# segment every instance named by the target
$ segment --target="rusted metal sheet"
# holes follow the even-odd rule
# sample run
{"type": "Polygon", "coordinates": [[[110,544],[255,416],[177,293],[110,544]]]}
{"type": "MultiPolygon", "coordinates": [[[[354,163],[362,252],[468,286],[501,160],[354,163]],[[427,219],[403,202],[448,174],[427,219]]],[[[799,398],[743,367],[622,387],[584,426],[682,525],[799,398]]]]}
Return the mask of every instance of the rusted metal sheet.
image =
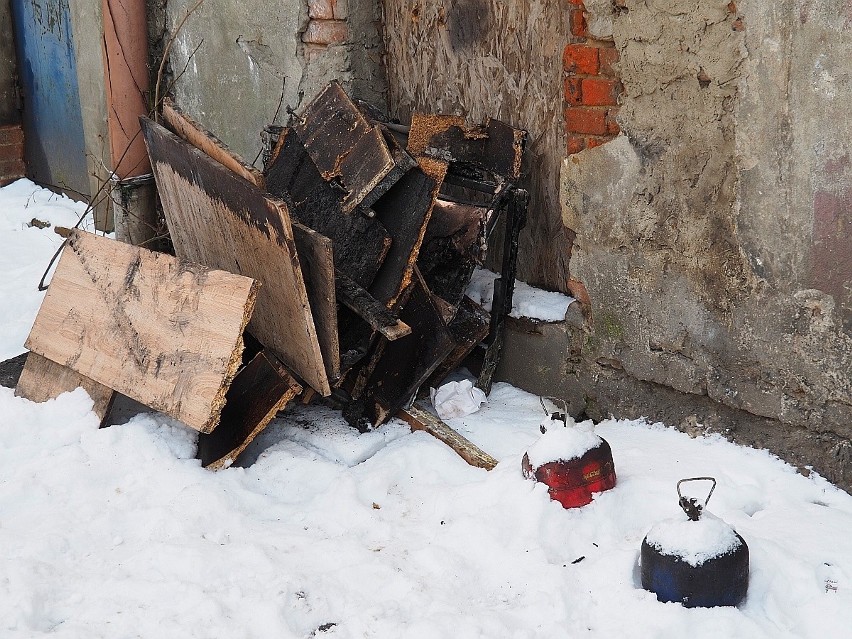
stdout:
{"type": "Polygon", "coordinates": [[[462,117],[447,115],[430,115],[415,113],[412,117],[408,140],[408,151],[416,157],[425,156],[445,161],[473,165],[513,181],[520,179],[522,161],[526,137],[526,131],[513,128],[495,119],[489,119],[483,127],[469,126],[462,117]]]}
{"type": "Polygon", "coordinates": [[[342,89],[338,83],[332,82],[308,105],[293,127],[325,181],[338,183],[344,192],[341,202],[341,208],[344,213],[350,213],[358,206],[369,207],[401,177],[404,171],[397,170],[397,164],[379,127],[372,125],[363,115],[342,89]]]}
{"type": "Polygon", "coordinates": [[[266,185],[269,193],[293,202],[296,216],[300,222],[331,239],[334,247],[334,262],[336,269],[344,273],[363,288],[368,288],[373,281],[391,245],[391,236],[380,222],[356,213],[349,214],[344,212],[341,206],[341,194],[325,181],[297,135],[290,129],[285,129],[281,134],[266,174],[266,185]]]}

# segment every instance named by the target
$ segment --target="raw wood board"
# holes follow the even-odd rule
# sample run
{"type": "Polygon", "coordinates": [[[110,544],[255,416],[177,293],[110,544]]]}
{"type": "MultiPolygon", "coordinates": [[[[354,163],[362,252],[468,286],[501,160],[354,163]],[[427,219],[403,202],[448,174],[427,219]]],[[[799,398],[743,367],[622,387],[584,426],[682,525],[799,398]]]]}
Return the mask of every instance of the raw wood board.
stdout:
{"type": "Polygon", "coordinates": [[[399,410],[398,416],[409,424],[412,430],[423,430],[450,447],[469,464],[487,470],[493,469],[497,464],[497,460],[461,435],[444,422],[427,410],[415,404],[408,409],[399,410]]]}
{"type": "Polygon", "coordinates": [[[163,102],[162,114],[165,121],[174,133],[232,171],[258,187],[264,189],[264,178],[262,172],[247,163],[238,155],[232,152],[224,143],[177,107],[171,99],[167,98],[163,102]]]}
{"type": "Polygon", "coordinates": [[[253,310],[258,286],[254,280],[74,230],[61,258],[25,346],[30,350],[177,419],[202,432],[209,432],[217,425],[225,393],[239,366],[243,345],[242,334],[253,310]]]}
{"type": "Polygon", "coordinates": [[[256,187],[154,122],[143,118],[142,127],[175,252],[181,257],[221,269],[255,278],[262,284],[249,330],[299,376],[323,395],[329,395],[331,390],[294,240],[288,209],[284,202],[270,198],[256,187]]]}
{"type": "Polygon", "coordinates": [[[351,213],[357,205],[369,206],[401,175],[394,171],[396,164],[379,127],[371,125],[349,98],[337,82],[332,82],[312,100],[293,127],[325,181],[338,180],[346,192],[341,199],[341,207],[344,213],[351,213]]]}
{"type": "Polygon", "coordinates": [[[336,269],[346,274],[363,288],[368,288],[384,260],[391,243],[390,235],[382,224],[357,212],[345,213],[340,206],[341,194],[325,182],[296,134],[291,129],[285,129],[281,134],[266,174],[267,189],[272,195],[292,199],[297,217],[300,222],[332,240],[334,248],[334,261],[336,269]]]}
{"type": "Polygon", "coordinates": [[[93,401],[93,411],[103,424],[109,413],[116,394],[114,390],[87,377],[66,366],[54,362],[34,352],[29,352],[15,391],[15,395],[39,403],[58,397],[62,393],[72,391],[79,387],[83,388],[93,401]]]}
{"type": "Polygon", "coordinates": [[[301,265],[326,372],[330,382],[336,381],[340,376],[340,344],[339,346],[335,274],[333,260],[333,245],[330,239],[295,221],[292,225],[295,242],[301,265]]]}
{"type": "Polygon", "coordinates": [[[198,455],[203,465],[212,471],[229,467],[286,404],[299,394],[302,388],[274,356],[262,350],[238,372],[228,391],[219,426],[212,433],[199,435],[198,455]]]}

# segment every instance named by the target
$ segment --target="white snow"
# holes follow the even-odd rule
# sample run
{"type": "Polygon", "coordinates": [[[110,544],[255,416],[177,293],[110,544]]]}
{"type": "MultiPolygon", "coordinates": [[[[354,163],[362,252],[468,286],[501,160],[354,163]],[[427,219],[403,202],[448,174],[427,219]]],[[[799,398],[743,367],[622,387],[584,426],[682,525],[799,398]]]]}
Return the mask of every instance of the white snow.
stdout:
{"type": "MultiPolygon", "coordinates": [[[[517,318],[525,317],[547,322],[554,322],[564,320],[569,305],[573,302],[574,298],[558,292],[551,292],[533,287],[517,279],[513,291],[513,304],[510,316],[517,318]]],[[[487,269],[477,268],[466,291],[466,295],[490,312],[494,289],[494,281],[500,275],[487,269]]]]}
{"type": "MultiPolygon", "coordinates": [[[[549,499],[546,486],[522,478],[521,457],[540,438],[540,398],[498,383],[480,411],[448,423],[501,461],[491,472],[473,468],[436,439],[396,422],[363,436],[344,426],[338,413],[317,407],[295,407],[275,422],[251,452],[254,465],[208,473],[194,458],[196,433],[159,414],[141,414],[118,426],[99,430],[88,396],[80,389],[43,404],[34,404],[0,387],[0,638],[25,639],[49,634],[60,639],[169,638],[493,638],[581,637],[585,638],[754,639],[850,637],[852,617],[852,498],[813,473],[807,478],[766,452],[737,446],[717,436],[691,437],[658,424],[608,419],[595,429],[612,447],[619,483],[583,508],[567,510],[549,499]],[[679,515],[675,485],[679,478],[706,475],[718,478],[712,510],[745,537],[751,554],[751,581],[747,600],[738,608],[692,609],[660,602],[638,586],[637,559],[643,537],[656,523],[679,515]]],[[[4,292],[6,304],[24,294],[31,282],[5,276],[20,289],[4,292]]],[[[8,189],[0,189],[0,211],[11,218],[8,189]]],[[[2,234],[2,255],[17,238],[2,234]]],[[[38,231],[48,243],[53,230],[38,231]]]]}
{"type": "Polygon", "coordinates": [[[580,457],[590,450],[600,445],[603,440],[593,431],[591,421],[585,422],[581,425],[573,425],[569,419],[567,427],[559,420],[548,420],[543,423],[547,430],[527,451],[532,470],[552,461],[569,461],[580,457]]]}
{"type": "Polygon", "coordinates": [[[85,205],[37,186],[27,179],[22,179],[0,189],[0,236],[3,245],[0,254],[0,316],[0,362],[24,352],[23,344],[30,330],[44,293],[38,291],[38,283],[52,256],[64,240],[50,228],[43,230],[30,225],[33,219],[56,226],[73,227],[85,209],[85,205]]]}
{"type": "Polygon", "coordinates": [[[676,556],[693,566],[700,566],[709,560],[723,555],[740,546],[741,542],[732,527],[709,512],[704,512],[698,521],[690,521],[683,512],[680,517],[664,520],[654,525],[646,536],[647,543],[664,555],[676,556]]]}

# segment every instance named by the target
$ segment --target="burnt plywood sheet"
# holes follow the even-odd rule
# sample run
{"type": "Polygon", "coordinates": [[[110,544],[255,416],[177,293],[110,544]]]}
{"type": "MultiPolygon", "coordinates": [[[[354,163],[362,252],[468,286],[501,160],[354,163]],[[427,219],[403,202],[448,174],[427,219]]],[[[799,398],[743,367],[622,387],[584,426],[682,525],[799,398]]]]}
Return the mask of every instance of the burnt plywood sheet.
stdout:
{"type": "Polygon", "coordinates": [[[333,245],[330,239],[311,229],[297,222],[292,222],[295,243],[300,261],[327,376],[332,383],[340,377],[340,349],[338,333],[337,304],[335,273],[333,259],[333,245]]]}
{"type": "Polygon", "coordinates": [[[350,213],[359,205],[368,207],[400,177],[401,173],[379,127],[371,124],[349,98],[337,82],[332,82],[312,100],[295,123],[293,128],[325,181],[336,181],[342,188],[341,209],[346,213],[350,213]]]}
{"type": "Polygon", "coordinates": [[[329,395],[331,390],[296,248],[288,208],[283,201],[270,198],[256,187],[154,122],[142,118],[143,131],[175,251],[180,257],[257,279],[262,285],[250,327],[253,334],[299,376],[323,395],[329,395]]]}
{"type": "Polygon", "coordinates": [[[212,470],[228,468],[285,405],[299,394],[303,389],[273,355],[262,350],[240,370],[228,390],[219,426],[211,433],[199,435],[198,456],[205,467],[212,470]]]}
{"type": "Polygon", "coordinates": [[[392,342],[382,341],[380,355],[365,386],[366,408],[365,416],[375,425],[383,423],[409,402],[420,387],[454,348],[455,344],[428,289],[416,269],[413,289],[400,314],[400,319],[411,326],[412,334],[392,342]]]}
{"type": "Polygon", "coordinates": [[[254,307],[258,285],[254,280],[83,232],[72,232],[25,345],[31,351],[177,419],[202,432],[211,432],[217,425],[227,389],[240,364],[243,347],[242,335],[254,307]]]}
{"type": "Polygon", "coordinates": [[[369,287],[385,258],[391,244],[391,237],[383,225],[375,219],[368,218],[358,212],[346,213],[341,209],[341,193],[323,180],[316,166],[296,134],[290,129],[285,129],[281,134],[266,174],[267,189],[270,194],[292,200],[296,216],[300,222],[327,237],[333,242],[335,267],[362,287],[369,287]]]}
{"type": "Polygon", "coordinates": [[[15,390],[15,395],[39,403],[58,397],[62,393],[72,391],[79,387],[83,388],[93,400],[93,411],[103,424],[110,411],[116,394],[114,390],[87,377],[66,366],[54,362],[34,352],[29,352],[25,364],[15,390]]]}
{"type": "Polygon", "coordinates": [[[448,329],[454,343],[453,349],[434,371],[428,381],[428,386],[437,388],[450,373],[460,366],[473,349],[488,336],[492,315],[465,295],[458,306],[452,319],[448,324],[448,329]]]}
{"type": "Polygon", "coordinates": [[[166,98],[163,102],[162,112],[163,118],[170,129],[180,137],[235,173],[239,175],[259,188],[264,189],[264,180],[262,172],[247,163],[238,155],[233,152],[218,138],[181,110],[170,98],[166,98]]]}
{"type": "Polygon", "coordinates": [[[413,271],[439,189],[447,170],[446,163],[426,158],[422,160],[419,166],[407,172],[374,206],[377,218],[388,231],[391,237],[390,249],[369,290],[373,297],[393,308],[402,293],[411,283],[413,271]]]}

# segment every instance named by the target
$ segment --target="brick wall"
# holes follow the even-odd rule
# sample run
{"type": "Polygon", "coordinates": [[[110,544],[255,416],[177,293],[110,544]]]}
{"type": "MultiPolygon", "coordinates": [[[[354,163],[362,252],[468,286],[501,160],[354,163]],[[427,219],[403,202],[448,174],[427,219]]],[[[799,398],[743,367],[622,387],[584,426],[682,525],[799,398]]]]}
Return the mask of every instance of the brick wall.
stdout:
{"type": "Polygon", "coordinates": [[[309,57],[314,54],[323,52],[330,45],[337,45],[346,43],[348,39],[347,12],[346,6],[347,0],[307,0],[309,20],[306,30],[302,35],[302,40],[306,47],[306,53],[309,57]]]}
{"type": "MultiPolygon", "coordinates": [[[[622,88],[613,64],[618,61],[618,53],[612,41],[595,39],[588,33],[585,8],[582,0],[570,0],[570,15],[571,38],[563,53],[564,99],[564,110],[568,155],[602,144],[619,134],[619,127],[615,119],[618,112],[618,99],[622,88]]],[[[615,0],[616,5],[624,0],[615,0]]]]}
{"type": "Polygon", "coordinates": [[[25,165],[23,159],[23,132],[20,125],[6,125],[0,127],[0,186],[4,186],[15,180],[25,176],[25,165]]]}

